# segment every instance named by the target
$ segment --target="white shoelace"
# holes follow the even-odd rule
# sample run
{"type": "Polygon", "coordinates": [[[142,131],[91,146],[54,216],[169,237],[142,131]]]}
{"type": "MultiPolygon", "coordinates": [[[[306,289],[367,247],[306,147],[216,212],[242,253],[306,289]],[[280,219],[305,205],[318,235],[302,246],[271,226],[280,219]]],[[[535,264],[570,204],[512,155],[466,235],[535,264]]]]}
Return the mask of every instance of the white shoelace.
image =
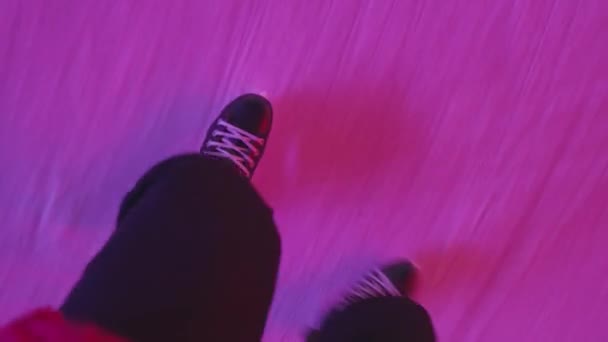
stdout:
{"type": "Polygon", "coordinates": [[[350,290],[344,299],[342,304],[345,306],[364,299],[380,297],[398,297],[402,295],[400,292],[386,275],[381,270],[374,270],[363,279],[363,280],[356,284],[354,288],[350,290]]]}
{"type": "Polygon", "coordinates": [[[253,158],[260,156],[260,149],[253,143],[263,146],[265,140],[239,128],[221,119],[216,123],[219,127],[212,132],[212,136],[217,139],[211,139],[207,144],[207,148],[216,148],[211,151],[205,151],[204,154],[227,159],[233,162],[243,173],[246,177],[250,177],[252,170],[255,166],[255,161],[253,158]],[[240,146],[237,141],[245,146],[240,146]]]}

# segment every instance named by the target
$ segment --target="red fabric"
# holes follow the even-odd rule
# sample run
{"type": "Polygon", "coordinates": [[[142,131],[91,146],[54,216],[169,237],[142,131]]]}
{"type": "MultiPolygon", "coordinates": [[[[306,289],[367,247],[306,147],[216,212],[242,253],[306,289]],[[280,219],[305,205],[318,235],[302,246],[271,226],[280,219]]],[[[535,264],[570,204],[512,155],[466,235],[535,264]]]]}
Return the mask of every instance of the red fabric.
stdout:
{"type": "Polygon", "coordinates": [[[59,312],[49,309],[39,309],[27,315],[12,322],[0,330],[0,341],[5,342],[74,342],[78,341],[95,342],[126,342],[127,340],[113,335],[96,326],[89,324],[83,324],[67,321],[59,312]]]}

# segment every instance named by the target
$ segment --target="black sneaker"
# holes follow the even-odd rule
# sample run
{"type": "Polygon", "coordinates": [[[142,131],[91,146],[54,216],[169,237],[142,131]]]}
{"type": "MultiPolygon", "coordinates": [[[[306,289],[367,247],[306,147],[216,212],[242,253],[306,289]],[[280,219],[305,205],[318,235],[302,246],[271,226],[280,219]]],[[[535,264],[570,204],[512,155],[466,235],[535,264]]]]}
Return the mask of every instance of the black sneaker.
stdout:
{"type": "Polygon", "coordinates": [[[235,99],[224,108],[209,129],[200,152],[204,155],[231,161],[245,178],[251,178],[263,154],[271,128],[273,112],[270,102],[262,96],[254,94],[245,94],[235,99]]]}
{"type": "Polygon", "coordinates": [[[398,261],[370,271],[348,291],[341,301],[328,312],[322,320],[319,328],[308,330],[306,337],[306,342],[347,341],[419,341],[432,342],[436,341],[432,323],[425,309],[408,298],[411,294],[417,273],[417,268],[410,261],[398,261]],[[370,299],[398,297],[398,300],[376,301],[370,299]],[[370,300],[367,306],[363,301],[370,300]]]}
{"type": "Polygon", "coordinates": [[[339,306],[343,307],[370,298],[394,296],[395,297],[408,296],[413,287],[416,274],[416,268],[410,261],[399,261],[373,270],[368,273],[347,292],[339,306]]]}

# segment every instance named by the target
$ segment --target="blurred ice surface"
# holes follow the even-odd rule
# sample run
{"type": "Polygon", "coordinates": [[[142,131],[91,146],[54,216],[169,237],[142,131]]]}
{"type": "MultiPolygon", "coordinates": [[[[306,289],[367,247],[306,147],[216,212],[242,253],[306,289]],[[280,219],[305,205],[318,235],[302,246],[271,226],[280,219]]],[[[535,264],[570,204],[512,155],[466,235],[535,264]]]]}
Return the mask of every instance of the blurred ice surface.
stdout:
{"type": "Polygon", "coordinates": [[[153,163],[177,152],[198,149],[204,131],[222,105],[241,92],[266,90],[276,106],[274,134],[254,182],[275,208],[284,243],[280,281],[267,330],[267,341],[296,340],[347,285],[370,265],[397,257],[411,257],[425,269],[418,299],[430,310],[442,341],[607,341],[606,310],[608,303],[608,62],[608,2],[601,0],[458,1],[454,0],[388,1],[166,1],[153,3],[129,1],[6,0],[0,2],[0,292],[1,322],[41,305],[58,305],[83,266],[109,235],[120,198],[141,173],[153,163]]]}

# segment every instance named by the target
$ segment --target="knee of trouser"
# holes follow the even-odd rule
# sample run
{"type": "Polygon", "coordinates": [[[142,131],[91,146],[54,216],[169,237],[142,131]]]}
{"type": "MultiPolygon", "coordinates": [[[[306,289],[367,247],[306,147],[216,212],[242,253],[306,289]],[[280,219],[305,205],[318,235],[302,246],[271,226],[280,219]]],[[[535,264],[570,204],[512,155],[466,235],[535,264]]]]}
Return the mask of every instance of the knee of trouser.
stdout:
{"type": "Polygon", "coordinates": [[[272,227],[272,235],[278,234],[274,228],[274,223],[272,210],[254,188],[250,181],[242,176],[230,161],[218,159],[213,159],[197,154],[186,154],[172,157],[158,164],[142,177],[138,184],[124,202],[121,212],[125,212],[143,197],[152,192],[159,196],[184,200],[192,200],[211,209],[216,214],[231,222],[243,222],[248,219],[259,223],[263,222],[264,230],[268,227],[272,227]]]}
{"type": "Polygon", "coordinates": [[[155,170],[159,171],[155,176],[164,177],[170,177],[182,181],[186,181],[190,182],[200,180],[210,179],[220,177],[229,177],[238,176],[236,169],[231,165],[229,161],[214,159],[209,158],[197,153],[185,154],[175,156],[165,160],[155,166],[151,172],[155,170]]]}
{"type": "Polygon", "coordinates": [[[157,164],[148,171],[137,183],[132,192],[137,193],[141,193],[151,186],[165,184],[170,184],[176,187],[184,186],[194,189],[198,187],[210,193],[216,192],[228,187],[232,191],[243,191],[251,186],[248,180],[240,176],[237,170],[230,161],[219,159],[212,159],[197,153],[178,155],[167,159],[157,164]]]}

